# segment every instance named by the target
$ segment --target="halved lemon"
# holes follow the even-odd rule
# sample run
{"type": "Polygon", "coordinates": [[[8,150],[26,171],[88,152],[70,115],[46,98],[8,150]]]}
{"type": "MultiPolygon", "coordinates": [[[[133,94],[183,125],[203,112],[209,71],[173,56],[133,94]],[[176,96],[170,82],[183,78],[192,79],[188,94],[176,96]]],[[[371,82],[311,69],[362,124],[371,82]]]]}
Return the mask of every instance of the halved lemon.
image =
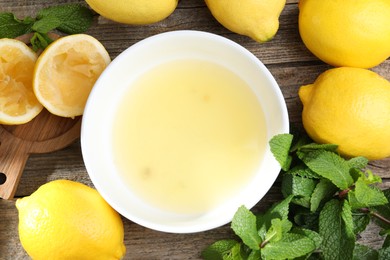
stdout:
{"type": "Polygon", "coordinates": [[[94,84],[100,75],[110,62],[110,57],[104,46],[94,37],[84,34],[76,34],[60,38],[49,45],[37,60],[34,72],[33,87],[36,96],[42,105],[53,114],[64,117],[75,117],[83,114],[85,105],[90,92],[94,84]]]}
{"type": "Polygon", "coordinates": [[[36,53],[30,49],[27,45],[20,41],[13,39],[2,38],[4,39],[0,39],[0,124],[13,125],[27,123],[40,113],[43,107],[35,97],[32,86],[33,72],[37,57],[36,53]]]}

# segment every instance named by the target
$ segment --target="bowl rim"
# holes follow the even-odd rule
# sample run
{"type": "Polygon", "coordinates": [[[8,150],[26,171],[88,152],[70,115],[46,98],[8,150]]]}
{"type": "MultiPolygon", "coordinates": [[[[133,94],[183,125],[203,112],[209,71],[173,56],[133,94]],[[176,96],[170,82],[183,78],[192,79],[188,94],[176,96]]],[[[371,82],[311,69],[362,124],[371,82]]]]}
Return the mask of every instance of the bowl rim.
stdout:
{"type": "MultiPolygon", "coordinates": [[[[222,43],[231,47],[242,53],[258,66],[272,86],[272,91],[279,103],[278,104],[281,113],[280,118],[281,120],[280,133],[289,133],[289,118],[286,103],[281,90],[278,84],[272,74],[260,60],[251,52],[239,44],[227,38],[213,33],[194,30],[176,30],[157,34],[146,38],[137,42],[126,49],[115,58],[107,67],[100,76],[92,90],[86,104],[82,122],[80,138],[82,155],[87,172],[94,186],[111,207],[124,217],[137,224],[154,230],[171,233],[192,233],[210,230],[224,225],[232,221],[233,215],[222,217],[218,220],[205,223],[195,224],[191,221],[185,222],[181,225],[164,225],[139,218],[130,213],[116,201],[98,177],[94,172],[94,167],[91,161],[91,156],[89,150],[92,142],[88,140],[89,124],[89,114],[94,112],[94,107],[96,103],[93,99],[104,86],[100,84],[104,77],[108,77],[107,75],[124,59],[138,48],[143,48],[144,45],[172,37],[197,37],[222,43]]],[[[278,163],[278,172],[273,175],[271,180],[272,184],[258,196],[250,198],[245,202],[245,206],[250,209],[263,199],[265,195],[273,185],[277,178],[281,167],[278,163]]]]}

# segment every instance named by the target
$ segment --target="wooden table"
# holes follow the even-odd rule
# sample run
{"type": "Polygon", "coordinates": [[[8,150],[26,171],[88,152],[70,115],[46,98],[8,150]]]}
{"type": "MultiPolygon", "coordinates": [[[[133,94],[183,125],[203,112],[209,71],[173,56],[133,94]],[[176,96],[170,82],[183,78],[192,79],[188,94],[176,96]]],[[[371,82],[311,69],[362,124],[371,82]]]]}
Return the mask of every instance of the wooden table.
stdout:
{"type": "MultiPolygon", "coordinates": [[[[285,98],[288,108],[291,123],[301,129],[301,112],[302,106],[297,94],[298,88],[304,84],[312,83],[318,75],[330,67],[319,60],[308,51],[301,41],[298,30],[298,13],[297,0],[288,0],[280,18],[280,29],[273,40],[264,44],[260,44],[244,36],[238,35],[227,30],[212,17],[203,0],[181,0],[175,12],[164,21],[152,25],[142,26],[134,26],[118,24],[96,16],[93,25],[87,33],[95,37],[105,45],[112,58],[114,58],[125,49],[138,41],[161,32],[186,29],[210,32],[224,36],[240,44],[252,52],[267,66],[278,82],[285,98]]],[[[0,259],[29,259],[20,243],[17,230],[18,218],[15,202],[16,198],[29,195],[46,182],[57,179],[67,179],[93,186],[86,171],[82,158],[79,139],[73,144],[62,150],[48,154],[33,155],[29,158],[14,199],[10,200],[0,200],[0,259]]],[[[125,242],[127,250],[125,259],[199,259],[201,251],[208,245],[219,239],[232,237],[233,233],[228,225],[209,231],[193,234],[170,234],[154,231],[140,226],[124,218],[125,242]]],[[[69,0],[33,0],[29,1],[13,0],[0,0],[0,11],[14,12],[18,17],[35,16],[37,9],[62,3],[78,2],[83,3],[85,1],[69,0]]],[[[390,187],[390,158],[370,163],[372,170],[383,178],[383,187],[390,187]]],[[[253,211],[262,211],[281,198],[278,180],[263,200],[256,205],[253,211]]],[[[376,233],[377,229],[372,226],[361,239],[366,244],[377,247],[383,239],[376,233]]],[[[372,70],[390,80],[390,58],[372,70]]]]}

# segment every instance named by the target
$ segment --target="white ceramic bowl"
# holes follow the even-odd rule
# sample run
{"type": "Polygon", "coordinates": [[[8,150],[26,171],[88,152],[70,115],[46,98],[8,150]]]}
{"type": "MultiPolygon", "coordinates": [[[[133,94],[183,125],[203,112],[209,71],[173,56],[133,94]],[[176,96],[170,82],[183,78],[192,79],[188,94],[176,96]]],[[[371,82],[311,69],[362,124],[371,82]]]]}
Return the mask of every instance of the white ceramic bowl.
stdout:
{"type": "Polygon", "coordinates": [[[189,233],[209,230],[229,223],[239,206],[244,205],[249,209],[259,202],[272,186],[278,175],[280,168],[270,151],[268,143],[264,157],[260,162],[258,170],[248,185],[231,199],[209,212],[200,215],[182,214],[163,211],[147,204],[137,197],[121,180],[111,159],[112,155],[112,120],[118,93],[129,86],[128,82],[152,67],[165,61],[177,58],[192,58],[203,59],[219,62],[223,61],[225,66],[229,68],[246,81],[256,95],[264,111],[267,131],[267,140],[271,139],[273,135],[289,132],[289,122],[286,104],[279,87],[272,75],[267,69],[251,52],[234,42],[221,36],[205,32],[185,30],[164,33],[150,37],[135,44],[123,52],[110,64],[97,81],[89,97],[84,113],[82,122],[81,141],[82,152],[87,171],[95,187],[109,204],[122,215],[126,218],[145,227],[160,231],[175,233],[189,233]]]}

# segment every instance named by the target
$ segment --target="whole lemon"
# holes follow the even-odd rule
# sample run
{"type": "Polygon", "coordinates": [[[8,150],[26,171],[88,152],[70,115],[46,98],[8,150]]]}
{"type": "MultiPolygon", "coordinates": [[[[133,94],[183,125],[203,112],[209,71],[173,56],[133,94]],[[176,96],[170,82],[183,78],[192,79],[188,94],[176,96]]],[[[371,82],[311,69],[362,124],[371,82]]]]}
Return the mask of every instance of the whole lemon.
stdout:
{"type": "Polygon", "coordinates": [[[120,23],[138,25],[149,24],[158,22],[166,18],[176,9],[179,0],[107,0],[86,0],[89,6],[95,11],[101,15],[106,18],[120,23]]]}
{"type": "Polygon", "coordinates": [[[338,149],[341,154],[347,157],[363,156],[371,160],[384,158],[390,156],[390,82],[376,73],[366,69],[346,67],[341,67],[328,70],[323,73],[315,80],[314,84],[306,85],[299,88],[299,96],[303,104],[302,120],[305,129],[309,136],[315,141],[319,143],[330,143],[339,145],[338,149]]]}
{"type": "Polygon", "coordinates": [[[271,1],[267,0],[205,0],[206,3],[211,13],[218,22],[231,31],[243,35],[248,36],[259,42],[265,42],[271,40],[277,32],[279,27],[279,17],[286,3],[286,0],[275,0],[271,1]]]}
{"type": "Polygon", "coordinates": [[[336,67],[343,66],[349,67],[370,68],[375,66],[387,59],[390,55],[390,0],[299,0],[299,32],[304,43],[309,50],[320,59],[325,62],[336,67]]]}
{"type": "Polygon", "coordinates": [[[39,189],[29,196],[17,200],[16,204],[19,214],[19,235],[22,245],[28,254],[34,259],[111,259],[120,259],[124,256],[126,249],[123,242],[124,236],[123,224],[119,214],[110,207],[103,199],[97,191],[83,184],[67,180],[57,180],[42,185],[39,189]]]}

